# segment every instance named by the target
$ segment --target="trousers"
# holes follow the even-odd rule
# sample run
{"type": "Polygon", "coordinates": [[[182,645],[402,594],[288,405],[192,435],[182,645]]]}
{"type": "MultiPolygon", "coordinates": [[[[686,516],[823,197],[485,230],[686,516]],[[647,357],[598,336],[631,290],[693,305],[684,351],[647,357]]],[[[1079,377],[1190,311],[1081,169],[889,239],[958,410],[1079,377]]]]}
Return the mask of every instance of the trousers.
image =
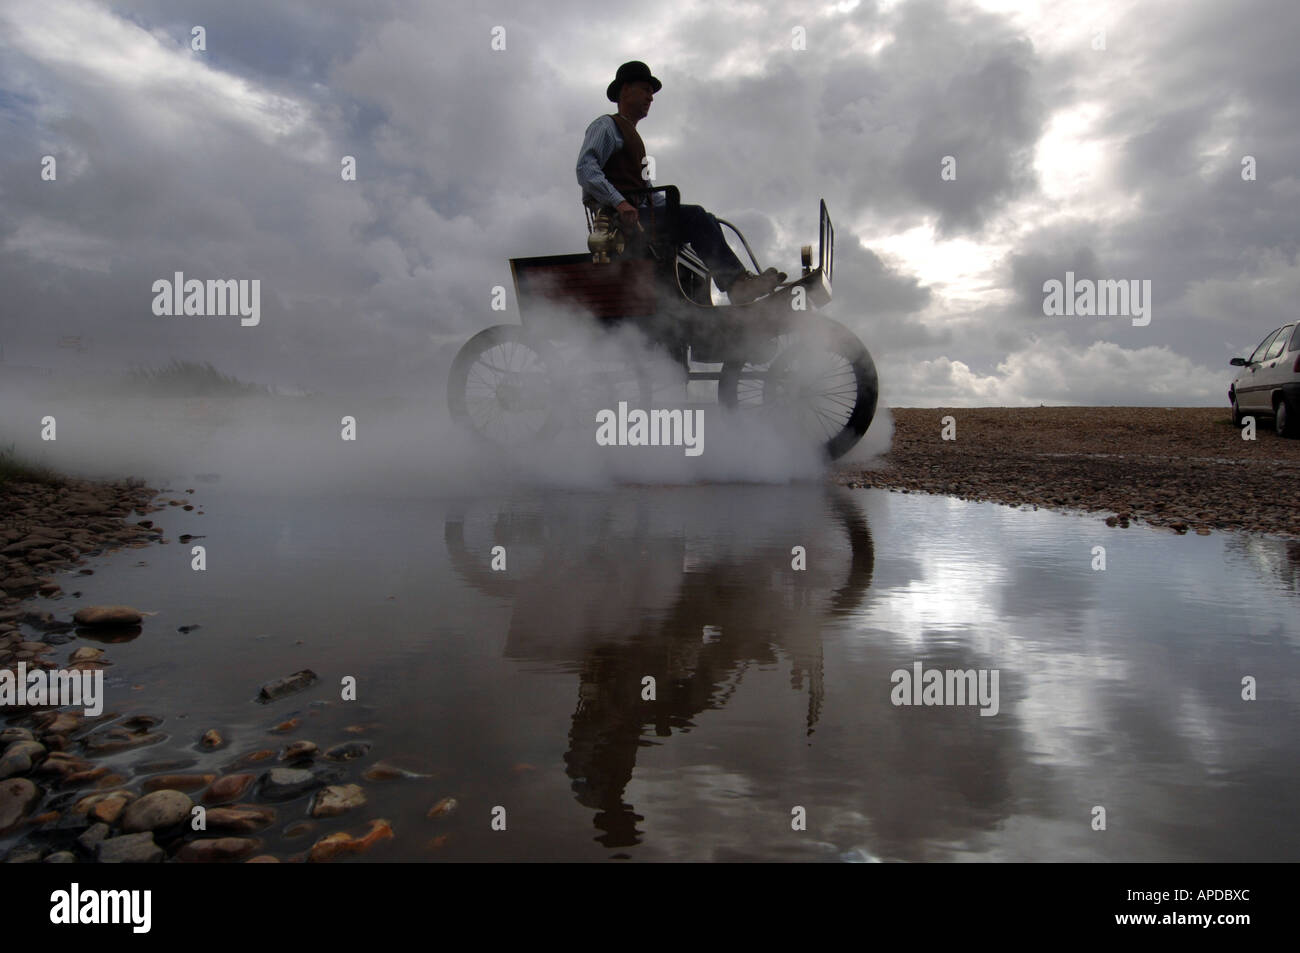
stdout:
{"type": "MultiPolygon", "coordinates": [[[[727,292],[735,280],[748,272],[726,241],[716,217],[700,206],[681,204],[678,209],[679,240],[682,244],[689,243],[708,267],[715,283],[721,291],[727,292]]],[[[667,226],[662,217],[666,215],[665,206],[641,207],[639,214],[642,227],[655,232],[667,226]]]]}

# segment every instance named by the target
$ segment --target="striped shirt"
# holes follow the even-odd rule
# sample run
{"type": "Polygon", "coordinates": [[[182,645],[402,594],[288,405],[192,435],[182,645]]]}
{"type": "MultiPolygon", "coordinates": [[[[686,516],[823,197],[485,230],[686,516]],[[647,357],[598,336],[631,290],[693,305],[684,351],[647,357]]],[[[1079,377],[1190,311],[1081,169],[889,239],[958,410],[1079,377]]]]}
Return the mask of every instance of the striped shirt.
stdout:
{"type": "MultiPolygon", "coordinates": [[[[624,141],[613,118],[608,115],[603,115],[592,122],[587,128],[576,168],[577,179],[585,197],[605,206],[616,207],[626,199],[609,181],[602,170],[613,154],[624,146],[624,141]]],[[[665,200],[662,192],[653,193],[653,201],[656,206],[663,205],[665,200]]],[[[653,185],[653,180],[647,180],[647,187],[653,185]]],[[[644,197],[639,202],[644,205],[644,197]]]]}

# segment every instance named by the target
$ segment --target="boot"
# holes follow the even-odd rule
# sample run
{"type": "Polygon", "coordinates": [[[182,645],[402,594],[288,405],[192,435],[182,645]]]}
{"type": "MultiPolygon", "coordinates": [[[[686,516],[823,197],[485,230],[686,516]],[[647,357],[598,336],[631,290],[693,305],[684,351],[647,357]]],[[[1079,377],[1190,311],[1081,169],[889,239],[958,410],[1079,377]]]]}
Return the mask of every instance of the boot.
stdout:
{"type": "Polygon", "coordinates": [[[748,304],[760,297],[771,293],[782,282],[786,280],[786,274],[769,266],[761,275],[746,273],[738,277],[727,290],[728,298],[732,304],[748,304]]]}

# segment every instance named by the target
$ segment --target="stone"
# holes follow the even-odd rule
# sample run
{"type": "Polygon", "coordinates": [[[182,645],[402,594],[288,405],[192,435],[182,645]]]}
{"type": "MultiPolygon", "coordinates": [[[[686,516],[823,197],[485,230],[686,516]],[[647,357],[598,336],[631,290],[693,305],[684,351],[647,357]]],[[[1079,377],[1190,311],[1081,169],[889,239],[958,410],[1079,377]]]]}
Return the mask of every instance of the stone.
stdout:
{"type": "Polygon", "coordinates": [[[427,818],[435,818],[448,815],[455,811],[458,806],[458,802],[453,798],[449,797],[445,797],[438,802],[431,808],[427,814],[427,818]]]}
{"type": "Polygon", "coordinates": [[[317,681],[318,677],[312,670],[305,669],[287,677],[273,680],[262,685],[257,700],[266,703],[304,690],[317,681]]]}
{"type": "Polygon", "coordinates": [[[71,851],[57,851],[44,858],[44,863],[76,863],[79,861],[71,851]]]}
{"type": "Polygon", "coordinates": [[[280,757],[281,761],[290,761],[306,759],[313,757],[319,749],[313,741],[301,740],[292,743],[285,748],[280,757]]]}
{"type": "Polygon", "coordinates": [[[124,796],[106,797],[95,802],[88,811],[88,817],[94,821],[111,824],[116,822],[131,799],[124,796]]]}
{"type": "Polygon", "coordinates": [[[369,850],[377,841],[394,838],[394,834],[388,821],[381,819],[370,821],[371,828],[363,837],[357,838],[343,832],[334,833],[326,836],[314,844],[310,850],[308,859],[313,862],[321,862],[329,860],[341,853],[357,853],[369,850]]]}
{"type": "Polygon", "coordinates": [[[317,793],[310,812],[313,817],[329,817],[340,816],[348,811],[365,805],[367,801],[364,791],[358,784],[348,784],[344,785],[330,785],[317,793]]]}
{"type": "Polygon", "coordinates": [[[205,748],[212,749],[222,746],[224,742],[222,735],[215,729],[210,729],[201,736],[200,745],[205,748]]]}
{"type": "Polygon", "coordinates": [[[115,626],[138,625],[142,620],[143,616],[139,611],[129,606],[121,605],[97,605],[80,608],[74,615],[74,621],[77,625],[90,627],[101,626],[115,626]]]}
{"type": "Polygon", "coordinates": [[[334,761],[349,761],[362,757],[371,749],[371,743],[356,741],[342,743],[329,748],[324,755],[326,759],[334,761]]]}
{"type": "Polygon", "coordinates": [[[98,660],[105,654],[104,650],[87,646],[82,646],[73,651],[70,657],[70,663],[94,661],[98,660]]]}
{"type": "Polygon", "coordinates": [[[98,844],[97,859],[102,863],[157,863],[164,859],[164,851],[155,843],[152,831],[124,835],[103,840],[98,844]]]}
{"type": "Polygon", "coordinates": [[[122,830],[128,833],[152,831],[171,827],[187,819],[193,806],[193,801],[182,792],[171,790],[162,790],[147,794],[130,804],[122,815],[122,830]]]}
{"type": "Polygon", "coordinates": [[[212,804],[235,801],[244,795],[256,779],[253,774],[245,773],[226,775],[214,781],[203,796],[204,803],[212,804]]]}
{"type": "Polygon", "coordinates": [[[220,838],[207,838],[191,841],[182,846],[176,855],[177,859],[184,862],[196,862],[203,863],[236,861],[253,853],[261,846],[259,840],[240,837],[224,837],[220,838]]]}
{"type": "Polygon", "coordinates": [[[11,742],[0,759],[0,780],[27,773],[31,771],[34,765],[40,761],[46,753],[46,747],[38,742],[22,740],[11,742]]]}
{"type": "Polygon", "coordinates": [[[95,823],[81,834],[77,839],[77,845],[90,854],[94,855],[100,842],[107,838],[110,830],[109,825],[105,823],[95,823]]]}
{"type": "Polygon", "coordinates": [[[237,833],[249,833],[266,827],[275,821],[276,813],[273,808],[246,804],[236,804],[227,806],[209,808],[206,813],[206,823],[209,831],[215,831],[237,833]]]}
{"type": "Polygon", "coordinates": [[[310,792],[323,785],[322,781],[310,771],[290,768],[274,768],[262,776],[260,787],[261,796],[271,801],[289,800],[310,792]]]}
{"type": "Polygon", "coordinates": [[[23,777],[0,782],[0,834],[6,833],[18,825],[40,798],[40,791],[35,784],[23,777]]]}
{"type": "Polygon", "coordinates": [[[142,786],[146,792],[168,789],[183,791],[191,791],[200,789],[212,783],[217,776],[214,774],[167,774],[147,779],[142,786]]]}

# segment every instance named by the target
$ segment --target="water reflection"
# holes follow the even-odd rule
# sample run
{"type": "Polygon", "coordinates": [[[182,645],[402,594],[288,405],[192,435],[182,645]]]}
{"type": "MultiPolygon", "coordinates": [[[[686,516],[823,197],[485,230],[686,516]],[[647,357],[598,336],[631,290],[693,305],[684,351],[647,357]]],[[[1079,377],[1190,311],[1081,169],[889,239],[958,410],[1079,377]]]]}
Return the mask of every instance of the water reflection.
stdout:
{"type": "Polygon", "coordinates": [[[641,842],[640,815],[623,798],[648,728],[660,739],[691,730],[699,713],[725,706],[750,666],[788,664],[791,689],[806,695],[805,733],[814,734],[822,706],[824,669],[821,630],[827,620],[860,606],[871,581],[875,553],[867,522],[842,489],[798,486],[785,492],[780,506],[762,505],[773,500],[770,488],[735,488],[720,507],[717,492],[628,497],[550,496],[457,511],[445,523],[444,536],[453,567],[478,591],[511,599],[513,608],[504,653],[508,659],[565,663],[577,673],[580,688],[563,761],[578,802],[594,811],[599,842],[608,847],[630,846],[641,842]],[[508,572],[492,572],[482,555],[504,546],[508,572]]]}

